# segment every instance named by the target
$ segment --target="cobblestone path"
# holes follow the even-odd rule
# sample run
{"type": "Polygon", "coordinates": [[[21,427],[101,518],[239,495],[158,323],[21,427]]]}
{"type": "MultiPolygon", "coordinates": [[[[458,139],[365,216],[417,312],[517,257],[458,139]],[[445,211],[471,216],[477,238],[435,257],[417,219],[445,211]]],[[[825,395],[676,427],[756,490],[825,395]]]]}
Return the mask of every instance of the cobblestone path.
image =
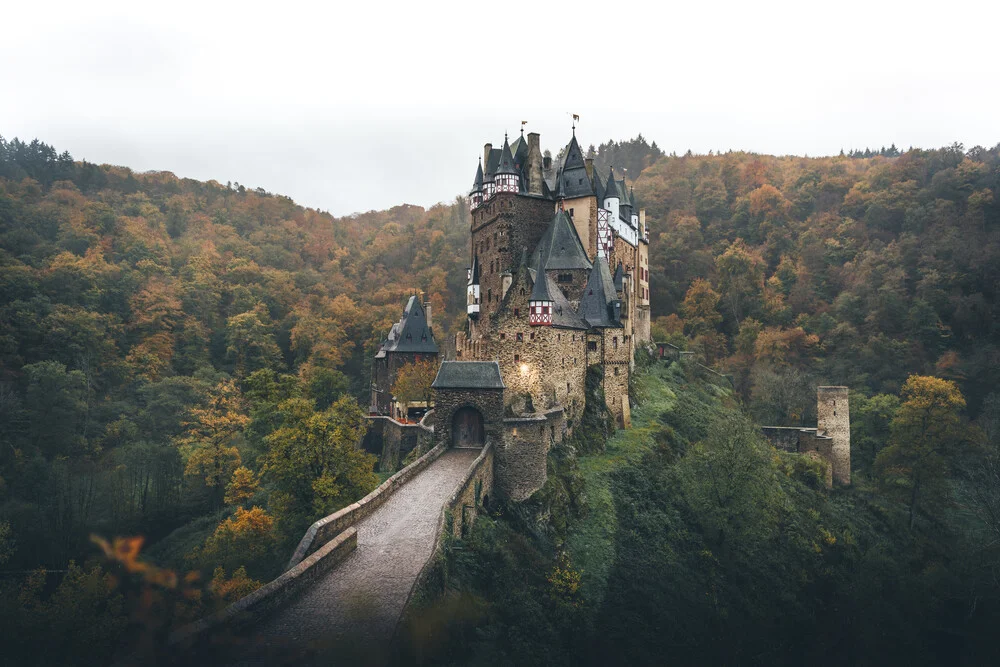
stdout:
{"type": "Polygon", "coordinates": [[[426,469],[398,490],[374,513],[357,524],[358,536],[357,548],[346,560],[288,605],[254,628],[257,641],[276,650],[280,646],[315,647],[336,645],[344,638],[353,645],[383,648],[387,647],[411,589],[420,571],[433,552],[435,532],[442,508],[480,453],[481,449],[451,449],[444,453],[426,469]]]}

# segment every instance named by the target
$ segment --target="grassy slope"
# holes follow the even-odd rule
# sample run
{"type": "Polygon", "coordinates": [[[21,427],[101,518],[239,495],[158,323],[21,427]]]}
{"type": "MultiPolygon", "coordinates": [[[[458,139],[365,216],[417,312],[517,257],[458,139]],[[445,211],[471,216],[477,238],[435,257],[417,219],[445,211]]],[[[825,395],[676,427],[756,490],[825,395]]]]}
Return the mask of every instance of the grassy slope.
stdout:
{"type": "Polygon", "coordinates": [[[690,384],[681,366],[657,362],[637,375],[636,386],[641,403],[632,413],[631,429],[617,431],[609,441],[604,452],[580,457],[579,468],[583,478],[588,511],[584,517],[573,525],[566,541],[566,548],[575,566],[582,572],[581,593],[588,604],[598,607],[603,599],[609,574],[615,563],[615,536],[618,525],[612,488],[612,476],[621,469],[638,461],[658,445],[656,437],[668,425],[687,437],[698,436],[712,415],[723,409],[722,401],[730,396],[729,391],[700,379],[690,384]]]}

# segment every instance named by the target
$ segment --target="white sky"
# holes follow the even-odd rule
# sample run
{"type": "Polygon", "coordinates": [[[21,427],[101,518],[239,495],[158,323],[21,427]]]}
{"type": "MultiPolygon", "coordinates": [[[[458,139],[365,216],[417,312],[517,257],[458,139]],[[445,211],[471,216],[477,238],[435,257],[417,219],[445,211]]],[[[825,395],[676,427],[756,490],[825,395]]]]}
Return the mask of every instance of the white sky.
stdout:
{"type": "Polygon", "coordinates": [[[967,147],[1000,143],[1000,93],[996,36],[1000,2],[890,2],[842,0],[835,2],[635,2],[631,0],[536,2],[272,2],[36,2],[6,2],[0,11],[0,135],[40,139],[81,159],[263,188],[338,215],[407,203],[429,205],[469,189],[483,142],[501,143],[505,128],[515,137],[524,119],[554,154],[569,139],[570,111],[582,116],[577,135],[584,145],[642,134],[668,151],[745,149],[764,153],[822,155],[864,146],[936,147],[960,141],[967,147]]]}

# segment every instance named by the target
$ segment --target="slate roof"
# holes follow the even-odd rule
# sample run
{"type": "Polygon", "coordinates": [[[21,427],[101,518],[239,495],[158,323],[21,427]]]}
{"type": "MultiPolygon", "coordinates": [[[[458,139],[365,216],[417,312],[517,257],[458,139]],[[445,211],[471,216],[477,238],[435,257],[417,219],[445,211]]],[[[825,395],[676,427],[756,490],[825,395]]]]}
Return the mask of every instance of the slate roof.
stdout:
{"type": "Polygon", "coordinates": [[[541,259],[544,270],[590,269],[592,266],[576,230],[568,215],[563,211],[558,211],[538,243],[532,255],[531,266],[538,266],[541,259]]]}
{"type": "Polygon", "coordinates": [[[494,361],[485,362],[481,361],[445,361],[441,365],[431,388],[438,389],[505,389],[498,363],[494,361]]]}
{"type": "Polygon", "coordinates": [[[471,191],[473,193],[477,192],[481,192],[483,188],[484,178],[482,164],[482,159],[480,158],[474,182],[474,185],[471,191]]]}
{"type": "Polygon", "coordinates": [[[540,256],[536,262],[534,282],[528,301],[538,301],[551,302],[554,300],[548,288],[548,282],[540,256]],[[540,280],[536,277],[540,275],[543,278],[540,280]]]}
{"type": "Polygon", "coordinates": [[[522,168],[525,166],[529,149],[522,130],[521,136],[511,145],[511,150],[516,167],[518,166],[522,168]]]}
{"type": "Polygon", "coordinates": [[[605,190],[603,182],[597,174],[595,169],[594,180],[593,178],[594,186],[594,191],[597,198],[598,206],[603,206],[604,198],[604,194],[605,190]]]}
{"type": "Polygon", "coordinates": [[[484,171],[484,176],[485,180],[491,180],[497,169],[500,161],[501,149],[496,148],[492,148],[487,159],[487,162],[484,171]]]}
{"type": "Polygon", "coordinates": [[[619,262],[613,277],[613,281],[616,292],[620,292],[623,291],[624,281],[624,273],[623,264],[619,262]]]}
{"type": "Polygon", "coordinates": [[[387,340],[382,344],[382,349],[387,352],[412,352],[436,354],[438,350],[431,331],[427,324],[426,315],[422,305],[416,296],[411,296],[407,304],[402,317],[398,323],[394,325],[387,340]]]}
{"type": "Polygon", "coordinates": [[[580,305],[580,314],[591,327],[614,328],[621,328],[621,323],[614,316],[614,303],[618,300],[612,276],[606,258],[598,258],[590,275],[580,305]]]}
{"type": "Polygon", "coordinates": [[[567,147],[562,169],[558,176],[557,193],[559,197],[568,198],[594,195],[592,184],[586,168],[582,151],[574,134],[567,147]]]}
{"type": "Polygon", "coordinates": [[[611,167],[609,171],[609,175],[606,187],[604,189],[604,199],[613,198],[621,198],[618,189],[617,182],[614,178],[613,167],[611,167]]]}

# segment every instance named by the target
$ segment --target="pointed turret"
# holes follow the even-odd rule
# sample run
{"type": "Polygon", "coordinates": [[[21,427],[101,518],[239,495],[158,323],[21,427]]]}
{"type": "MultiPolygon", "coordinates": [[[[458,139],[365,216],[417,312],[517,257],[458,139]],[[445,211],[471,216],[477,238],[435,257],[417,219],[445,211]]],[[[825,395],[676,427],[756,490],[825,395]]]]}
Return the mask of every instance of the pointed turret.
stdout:
{"type": "Polygon", "coordinates": [[[594,194],[590,177],[587,172],[586,165],[582,150],[574,134],[569,144],[567,145],[561,173],[558,176],[557,194],[559,198],[572,198],[589,196],[594,194]]]}
{"type": "Polygon", "coordinates": [[[620,197],[618,191],[618,184],[614,177],[613,165],[609,171],[609,175],[607,183],[604,189],[604,197],[605,201],[612,199],[617,200],[620,204],[620,197]]]}
{"type": "Polygon", "coordinates": [[[513,156],[508,141],[506,133],[505,140],[501,150],[499,162],[494,177],[495,189],[497,193],[506,192],[518,193],[519,189],[519,174],[516,168],[513,156]]]}
{"type": "Polygon", "coordinates": [[[613,277],[613,281],[616,292],[619,293],[623,292],[624,282],[624,270],[623,263],[619,261],[613,277]]]}
{"type": "Polygon", "coordinates": [[[551,326],[554,299],[548,288],[548,281],[540,257],[536,264],[534,284],[529,299],[529,326],[551,326]]]}

